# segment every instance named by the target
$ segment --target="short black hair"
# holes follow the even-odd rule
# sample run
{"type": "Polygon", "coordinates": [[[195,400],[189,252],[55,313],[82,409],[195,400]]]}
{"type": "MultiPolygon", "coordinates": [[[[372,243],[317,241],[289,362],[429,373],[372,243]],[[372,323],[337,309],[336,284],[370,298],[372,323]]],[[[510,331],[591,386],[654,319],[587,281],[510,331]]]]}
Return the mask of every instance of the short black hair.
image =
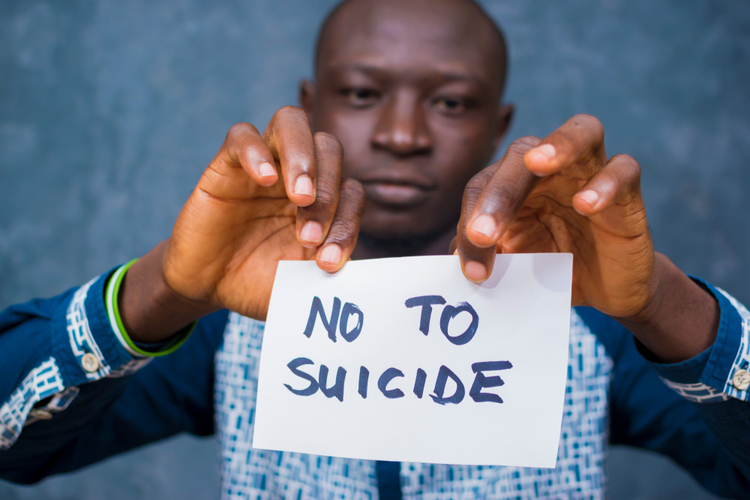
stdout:
{"type": "MultiPolygon", "coordinates": [[[[500,52],[503,55],[501,63],[501,85],[504,85],[508,62],[508,53],[506,40],[502,30],[492,17],[488,15],[481,5],[474,0],[452,0],[461,2],[473,9],[488,22],[497,40],[500,52]]],[[[317,69],[321,56],[320,52],[325,38],[329,31],[331,26],[342,10],[348,5],[354,2],[363,0],[343,0],[330,11],[320,26],[316,40],[314,56],[314,73],[317,74],[317,69]]],[[[409,0],[399,0],[404,3],[409,0]]]]}

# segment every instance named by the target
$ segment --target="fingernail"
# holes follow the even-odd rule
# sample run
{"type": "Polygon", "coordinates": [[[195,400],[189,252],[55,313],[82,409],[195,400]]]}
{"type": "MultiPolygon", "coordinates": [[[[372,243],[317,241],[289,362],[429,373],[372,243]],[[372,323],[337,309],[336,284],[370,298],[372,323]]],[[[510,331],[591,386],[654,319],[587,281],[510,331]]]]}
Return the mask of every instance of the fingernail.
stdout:
{"type": "Polygon", "coordinates": [[[275,169],[270,163],[266,162],[265,162],[261,164],[260,164],[258,169],[260,177],[268,177],[272,176],[276,174],[276,170],[275,169]]]}
{"type": "Polygon", "coordinates": [[[336,244],[332,244],[327,246],[321,251],[319,259],[324,262],[331,264],[337,264],[340,262],[342,255],[341,249],[336,244]]]}
{"type": "Polygon", "coordinates": [[[555,147],[551,144],[544,144],[539,146],[534,150],[541,153],[549,160],[555,157],[556,153],[555,147]]]}
{"type": "Polygon", "coordinates": [[[582,199],[588,203],[594,208],[599,200],[599,196],[597,192],[593,190],[586,190],[578,194],[578,197],[582,199]]]}
{"type": "Polygon", "coordinates": [[[313,187],[311,179],[306,175],[301,175],[296,181],[294,187],[294,193],[298,195],[302,195],[313,196],[313,187]]]}
{"type": "Polygon", "coordinates": [[[467,277],[473,281],[481,281],[487,278],[487,271],[486,267],[482,264],[478,262],[472,261],[468,261],[465,265],[465,273],[467,277]]]}
{"type": "Polygon", "coordinates": [[[497,226],[495,222],[494,218],[486,214],[482,214],[477,217],[473,220],[471,224],[471,228],[475,231],[480,233],[493,240],[497,230],[497,226]]]}
{"type": "Polygon", "coordinates": [[[315,243],[321,240],[323,235],[322,232],[322,228],[320,224],[313,221],[308,221],[303,227],[300,233],[300,237],[302,240],[315,243]]]}

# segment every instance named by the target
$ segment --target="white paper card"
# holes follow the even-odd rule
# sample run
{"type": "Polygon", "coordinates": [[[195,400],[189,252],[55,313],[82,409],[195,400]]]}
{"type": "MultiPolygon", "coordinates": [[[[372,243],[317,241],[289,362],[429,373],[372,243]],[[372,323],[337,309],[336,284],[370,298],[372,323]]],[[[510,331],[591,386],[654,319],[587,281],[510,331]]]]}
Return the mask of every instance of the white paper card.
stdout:
{"type": "Polygon", "coordinates": [[[571,296],[572,254],[519,254],[497,256],[493,274],[487,282],[477,286],[463,277],[457,256],[413,257],[350,262],[335,276],[319,270],[314,262],[280,262],[275,280],[262,347],[253,447],[257,448],[364,459],[416,462],[554,467],[558,448],[567,371],[571,296]]]}

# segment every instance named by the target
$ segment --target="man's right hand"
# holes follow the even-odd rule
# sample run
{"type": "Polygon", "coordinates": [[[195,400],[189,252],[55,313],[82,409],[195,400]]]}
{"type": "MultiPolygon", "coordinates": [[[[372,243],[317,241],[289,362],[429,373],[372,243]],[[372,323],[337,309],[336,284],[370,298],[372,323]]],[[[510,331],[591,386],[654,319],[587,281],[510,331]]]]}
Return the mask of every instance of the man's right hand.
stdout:
{"type": "Polygon", "coordinates": [[[298,108],[285,107],[277,111],[262,135],[251,124],[241,123],[231,128],[221,148],[206,170],[178,216],[171,238],[159,245],[130,268],[120,291],[120,311],[126,329],[134,341],[155,342],[166,338],[190,322],[212,311],[225,308],[256,319],[265,319],[278,260],[315,260],[322,270],[338,272],[354,249],[365,203],[364,189],[357,181],[341,178],[342,147],[335,137],[324,133],[313,134],[306,114],[298,108]]]}

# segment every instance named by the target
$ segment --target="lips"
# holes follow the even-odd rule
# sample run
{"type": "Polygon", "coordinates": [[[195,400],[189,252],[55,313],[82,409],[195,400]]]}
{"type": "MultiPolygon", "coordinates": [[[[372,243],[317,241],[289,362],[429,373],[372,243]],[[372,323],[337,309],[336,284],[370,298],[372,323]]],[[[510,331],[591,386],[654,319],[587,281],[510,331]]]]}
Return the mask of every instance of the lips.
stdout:
{"type": "Polygon", "coordinates": [[[398,207],[408,207],[418,205],[424,202],[437,187],[435,182],[428,177],[418,172],[377,170],[367,172],[357,177],[363,185],[367,195],[368,202],[373,202],[380,205],[398,207]]]}
{"type": "Polygon", "coordinates": [[[368,201],[371,201],[381,205],[399,207],[406,207],[418,205],[424,201],[428,196],[428,192],[419,187],[411,185],[386,183],[369,183],[363,183],[366,192],[368,201]]]}

